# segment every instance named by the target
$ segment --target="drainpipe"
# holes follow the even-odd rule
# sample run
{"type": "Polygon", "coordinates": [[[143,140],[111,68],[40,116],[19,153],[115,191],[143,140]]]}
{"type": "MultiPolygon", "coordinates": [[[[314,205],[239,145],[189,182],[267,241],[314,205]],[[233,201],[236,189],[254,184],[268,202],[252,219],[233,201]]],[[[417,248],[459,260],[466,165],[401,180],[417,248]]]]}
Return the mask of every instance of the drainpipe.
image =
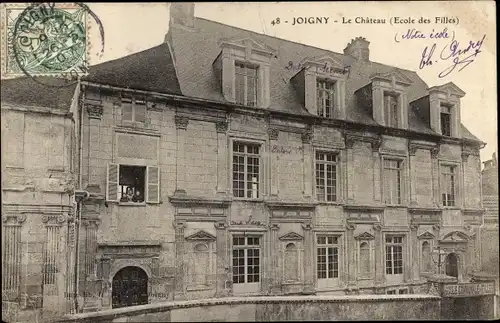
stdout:
{"type": "Polygon", "coordinates": [[[79,79],[78,85],[80,88],[79,108],[78,121],[79,126],[78,133],[79,136],[78,141],[79,164],[78,165],[78,184],[79,190],[75,191],[75,199],[77,203],[77,212],[75,222],[75,237],[76,241],[75,246],[74,281],[74,300],[75,312],[78,312],[79,278],[79,268],[80,232],[80,227],[82,210],[82,201],[88,198],[90,194],[86,191],[82,190],[82,181],[83,177],[82,173],[83,155],[83,128],[82,130],[83,122],[83,93],[82,89],[83,87],[79,79]]]}

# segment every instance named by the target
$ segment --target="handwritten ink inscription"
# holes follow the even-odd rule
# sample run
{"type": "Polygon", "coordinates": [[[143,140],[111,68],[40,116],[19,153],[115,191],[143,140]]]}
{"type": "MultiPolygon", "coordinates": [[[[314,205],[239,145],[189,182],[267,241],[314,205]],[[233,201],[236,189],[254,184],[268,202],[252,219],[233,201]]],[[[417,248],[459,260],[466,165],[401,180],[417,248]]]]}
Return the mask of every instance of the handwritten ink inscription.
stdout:
{"type": "Polygon", "coordinates": [[[317,66],[305,65],[301,63],[295,63],[291,61],[289,61],[287,65],[286,64],[284,68],[292,71],[297,72],[303,69],[310,70],[311,68],[315,68],[315,72],[318,72],[330,74],[348,74],[350,71],[350,66],[344,66],[343,68],[339,68],[331,66],[326,63],[325,64],[321,66],[317,66]]]}
{"type": "Polygon", "coordinates": [[[271,148],[271,152],[274,153],[287,154],[298,153],[303,151],[303,148],[301,147],[293,147],[277,145],[273,145],[271,148]]]}
{"type": "Polygon", "coordinates": [[[466,44],[461,43],[453,37],[452,40],[443,47],[440,52],[439,57],[435,53],[438,45],[435,43],[430,46],[425,47],[422,53],[419,65],[419,69],[423,69],[439,62],[439,60],[443,61],[452,62],[447,67],[438,74],[439,79],[440,78],[446,77],[456,69],[459,72],[474,62],[477,57],[481,52],[481,48],[486,37],[484,34],[480,40],[469,40],[466,44]]]}

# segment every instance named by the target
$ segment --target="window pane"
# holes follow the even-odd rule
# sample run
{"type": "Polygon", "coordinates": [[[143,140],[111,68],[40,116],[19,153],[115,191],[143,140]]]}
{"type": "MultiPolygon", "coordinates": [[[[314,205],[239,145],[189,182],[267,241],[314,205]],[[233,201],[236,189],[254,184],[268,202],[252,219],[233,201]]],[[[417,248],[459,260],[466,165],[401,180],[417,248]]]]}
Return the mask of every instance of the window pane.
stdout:
{"type": "Polygon", "coordinates": [[[133,121],[144,123],[146,118],[146,106],[143,104],[136,103],[134,108],[135,110],[135,120],[133,121]]]}

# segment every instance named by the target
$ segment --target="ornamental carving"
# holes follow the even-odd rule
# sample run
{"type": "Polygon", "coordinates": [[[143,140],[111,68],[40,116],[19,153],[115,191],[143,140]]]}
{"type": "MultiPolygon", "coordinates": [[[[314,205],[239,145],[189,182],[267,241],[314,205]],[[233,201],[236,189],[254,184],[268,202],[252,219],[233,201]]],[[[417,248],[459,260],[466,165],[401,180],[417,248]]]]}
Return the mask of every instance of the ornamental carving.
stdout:
{"type": "Polygon", "coordinates": [[[181,116],[175,116],[175,124],[177,129],[181,129],[186,130],[189,122],[189,120],[187,117],[181,116]]]}
{"type": "Polygon", "coordinates": [[[176,230],[180,230],[185,228],[187,227],[187,223],[184,221],[178,221],[178,220],[173,222],[173,225],[176,230]]]}
{"type": "Polygon", "coordinates": [[[279,230],[280,227],[279,224],[274,223],[269,225],[270,229],[275,231],[279,230]]]}
{"type": "Polygon", "coordinates": [[[431,158],[436,159],[438,157],[440,149],[439,147],[440,146],[436,147],[430,149],[431,157],[431,158]]]}
{"type": "Polygon", "coordinates": [[[102,104],[88,103],[84,103],[85,106],[87,111],[88,117],[91,119],[101,119],[103,112],[103,108],[102,104]]]}
{"type": "Polygon", "coordinates": [[[382,142],[380,139],[376,139],[376,140],[371,141],[371,145],[373,153],[374,152],[378,152],[382,142]]]}
{"type": "Polygon", "coordinates": [[[215,221],[214,226],[217,230],[223,230],[227,228],[227,224],[224,222],[216,222],[215,221]]]}
{"type": "Polygon", "coordinates": [[[461,157],[463,162],[467,162],[468,160],[468,158],[471,153],[466,151],[464,151],[463,153],[462,151],[461,157]]]}
{"type": "Polygon", "coordinates": [[[312,230],[313,228],[312,224],[302,224],[303,231],[304,230],[312,230]]]}
{"type": "Polygon", "coordinates": [[[355,139],[356,138],[350,137],[346,137],[345,140],[345,147],[348,149],[352,149],[354,147],[355,139]]]}
{"type": "Polygon", "coordinates": [[[409,148],[409,155],[411,156],[415,156],[416,154],[417,149],[418,151],[418,147],[413,145],[410,145],[409,148]]]}
{"type": "Polygon", "coordinates": [[[61,225],[66,221],[66,217],[63,215],[43,215],[42,218],[42,222],[46,224],[47,225],[61,225]]]}
{"type": "Polygon", "coordinates": [[[21,225],[25,222],[26,218],[26,215],[24,214],[5,214],[3,215],[2,216],[2,222],[6,225],[21,225]]]}
{"type": "Polygon", "coordinates": [[[377,231],[381,231],[382,227],[382,225],[378,223],[374,223],[376,224],[373,224],[373,229],[377,231]]]}
{"type": "Polygon", "coordinates": [[[219,133],[226,133],[228,129],[228,122],[226,121],[218,121],[220,122],[216,122],[216,132],[219,133]]]}
{"type": "Polygon", "coordinates": [[[353,230],[357,227],[356,226],[354,223],[349,223],[349,221],[346,225],[346,229],[349,230],[353,230]]]}
{"type": "Polygon", "coordinates": [[[301,137],[302,141],[304,144],[308,144],[311,143],[313,135],[312,131],[307,131],[303,133],[302,132],[301,137]]]}
{"type": "Polygon", "coordinates": [[[441,227],[440,224],[434,224],[432,227],[433,229],[437,231],[440,230],[441,227]]]}
{"type": "Polygon", "coordinates": [[[268,133],[270,141],[271,140],[277,140],[279,135],[279,130],[275,128],[268,128],[268,133]]]}

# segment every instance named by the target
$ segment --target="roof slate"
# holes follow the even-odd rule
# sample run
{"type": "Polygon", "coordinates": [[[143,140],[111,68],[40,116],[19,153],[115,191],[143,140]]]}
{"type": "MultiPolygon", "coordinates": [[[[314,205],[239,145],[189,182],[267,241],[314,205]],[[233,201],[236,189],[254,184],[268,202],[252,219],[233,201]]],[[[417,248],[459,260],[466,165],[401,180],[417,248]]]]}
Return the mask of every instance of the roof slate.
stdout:
{"type": "Polygon", "coordinates": [[[114,86],[139,90],[181,95],[179,83],[176,76],[176,72],[167,42],[158,46],[111,61],[109,61],[96,65],[90,67],[89,75],[82,79],[84,80],[114,86]]]}
{"type": "Polygon", "coordinates": [[[67,81],[61,78],[36,76],[36,81],[31,77],[26,76],[10,79],[5,79],[1,81],[1,102],[30,106],[43,107],[60,110],[69,111],[77,83],[66,86],[67,81]]]}
{"type": "MultiPolygon", "coordinates": [[[[412,82],[408,89],[408,98],[409,102],[428,95],[427,85],[415,72],[374,62],[359,61],[350,56],[298,43],[265,35],[223,24],[202,18],[195,17],[195,30],[172,24],[166,38],[171,45],[172,51],[176,65],[177,74],[182,94],[187,96],[225,102],[220,83],[215,75],[212,64],[221,52],[221,48],[216,41],[220,39],[242,39],[249,38],[265,44],[276,50],[276,55],[272,59],[270,69],[270,80],[271,106],[267,108],[272,111],[278,111],[301,115],[311,115],[301,103],[290,80],[298,71],[284,68],[291,62],[298,64],[306,57],[329,56],[341,62],[346,66],[350,66],[350,73],[346,83],[347,113],[346,120],[369,125],[377,125],[368,111],[356,104],[354,92],[371,82],[370,77],[378,73],[387,73],[398,71],[412,82]]],[[[421,117],[413,109],[409,109],[409,130],[422,133],[437,135],[421,117]]],[[[479,140],[473,135],[462,125],[463,131],[463,137],[474,140],[479,140]]]]}

